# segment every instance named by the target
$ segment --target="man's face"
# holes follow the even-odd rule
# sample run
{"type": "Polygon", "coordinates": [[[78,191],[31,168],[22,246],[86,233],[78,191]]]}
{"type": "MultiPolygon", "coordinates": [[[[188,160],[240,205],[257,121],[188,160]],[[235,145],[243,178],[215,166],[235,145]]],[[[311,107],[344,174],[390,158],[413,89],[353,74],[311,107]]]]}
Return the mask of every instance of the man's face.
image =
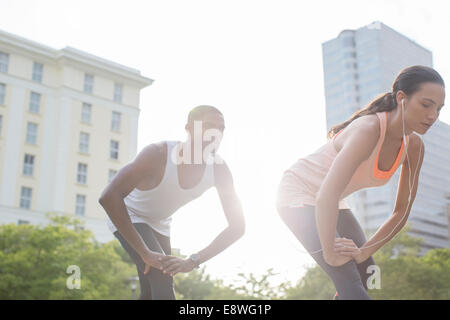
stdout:
{"type": "Polygon", "coordinates": [[[216,112],[209,112],[204,114],[202,118],[191,123],[187,124],[186,128],[194,141],[202,141],[203,146],[209,145],[213,141],[215,145],[215,150],[217,150],[219,146],[222,139],[225,127],[224,120],[223,116],[216,112]]]}

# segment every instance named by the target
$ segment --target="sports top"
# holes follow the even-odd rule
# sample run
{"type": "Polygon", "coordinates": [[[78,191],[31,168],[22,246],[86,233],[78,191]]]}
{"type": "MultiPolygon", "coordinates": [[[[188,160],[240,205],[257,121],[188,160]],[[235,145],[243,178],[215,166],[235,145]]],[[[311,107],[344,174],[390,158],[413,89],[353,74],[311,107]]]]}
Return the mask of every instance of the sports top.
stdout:
{"type": "MultiPolygon", "coordinates": [[[[289,169],[284,172],[278,189],[277,207],[294,207],[301,206],[305,204],[315,206],[316,204],[315,198],[334,160],[338,153],[335,148],[334,143],[335,138],[346,128],[343,128],[331,139],[325,144],[313,153],[296,161],[289,169]]],[[[380,132],[377,144],[369,157],[361,163],[354,173],[351,179],[342,193],[339,199],[338,209],[348,209],[349,207],[343,199],[353,192],[364,188],[381,186],[387,183],[399,166],[404,161],[406,153],[404,149],[408,147],[409,136],[406,136],[406,142],[402,137],[402,143],[393,166],[387,171],[380,170],[378,167],[379,156],[386,134],[388,112],[378,112],[376,114],[379,120],[380,132]]]]}

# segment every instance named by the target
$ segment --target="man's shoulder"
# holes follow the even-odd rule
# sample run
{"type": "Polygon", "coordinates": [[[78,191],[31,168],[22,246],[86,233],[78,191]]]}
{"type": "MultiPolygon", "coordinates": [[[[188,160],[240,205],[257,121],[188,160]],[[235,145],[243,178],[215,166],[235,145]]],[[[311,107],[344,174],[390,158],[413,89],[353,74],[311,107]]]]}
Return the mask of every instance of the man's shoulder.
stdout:
{"type": "Polygon", "coordinates": [[[158,142],[150,143],[142,149],[136,157],[135,162],[141,162],[145,167],[152,168],[158,167],[166,158],[167,152],[167,145],[166,141],[160,141],[158,142]]]}

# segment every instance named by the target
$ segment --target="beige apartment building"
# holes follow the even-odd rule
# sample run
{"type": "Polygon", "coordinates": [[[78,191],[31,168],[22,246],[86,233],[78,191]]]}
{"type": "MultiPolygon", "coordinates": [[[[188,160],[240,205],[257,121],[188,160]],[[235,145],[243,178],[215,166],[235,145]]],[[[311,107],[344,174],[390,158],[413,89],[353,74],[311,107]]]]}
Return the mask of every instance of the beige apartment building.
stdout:
{"type": "Polygon", "coordinates": [[[105,223],[105,213],[98,203],[98,199],[103,189],[119,169],[135,157],[137,150],[137,136],[140,90],[152,84],[153,80],[142,76],[139,71],[70,47],[59,50],[4,32],[0,30],[0,224],[9,223],[47,224],[45,213],[52,212],[78,217],[85,222],[85,228],[92,230],[99,241],[107,241],[113,238],[105,223]]]}

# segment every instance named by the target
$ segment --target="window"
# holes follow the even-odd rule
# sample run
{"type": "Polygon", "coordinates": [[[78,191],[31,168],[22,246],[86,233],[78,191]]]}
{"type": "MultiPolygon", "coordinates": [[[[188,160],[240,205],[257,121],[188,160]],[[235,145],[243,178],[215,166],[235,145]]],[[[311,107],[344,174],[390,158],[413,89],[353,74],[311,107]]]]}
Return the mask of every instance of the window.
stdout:
{"type": "Polygon", "coordinates": [[[78,183],[82,184],[86,184],[87,180],[87,164],[79,163],[78,162],[77,180],[78,183]]]}
{"type": "Polygon", "coordinates": [[[0,52],[0,72],[8,73],[9,58],[9,54],[2,52],[0,52]]]}
{"type": "Polygon", "coordinates": [[[76,201],[75,214],[77,215],[84,216],[85,214],[85,210],[86,196],[84,195],[77,194],[76,197],[76,201]]]}
{"type": "Polygon", "coordinates": [[[35,113],[39,113],[40,107],[40,102],[41,96],[40,94],[35,92],[31,92],[30,97],[29,107],[29,111],[35,113]]]}
{"type": "Polygon", "coordinates": [[[344,47],[353,46],[355,46],[355,42],[353,37],[346,37],[342,39],[342,43],[344,47]]]}
{"type": "Polygon", "coordinates": [[[113,159],[118,159],[119,146],[119,142],[114,140],[111,140],[110,143],[110,158],[113,159]]]}
{"type": "Polygon", "coordinates": [[[18,225],[27,224],[29,224],[29,221],[25,220],[23,220],[19,219],[18,221],[18,225]]]}
{"type": "Polygon", "coordinates": [[[85,123],[90,123],[91,121],[91,117],[92,105],[87,103],[83,103],[82,108],[81,121],[85,123]]]}
{"type": "Polygon", "coordinates": [[[26,143],[35,145],[37,140],[37,130],[38,126],[36,123],[28,122],[27,124],[26,143]]]}
{"type": "Polygon", "coordinates": [[[123,88],[122,84],[118,83],[115,83],[114,86],[114,101],[118,103],[122,103],[122,94],[123,88]]]}
{"type": "Polygon", "coordinates": [[[117,173],[117,171],[115,170],[110,169],[109,172],[108,179],[108,183],[112,181],[114,177],[117,173]]]}
{"type": "Polygon", "coordinates": [[[32,80],[38,82],[42,82],[43,70],[43,64],[36,62],[35,61],[33,65],[32,80]]]}
{"type": "Polygon", "coordinates": [[[34,163],[34,155],[26,154],[25,153],[24,160],[23,171],[23,175],[27,176],[31,176],[33,175],[34,163]]]}
{"type": "Polygon", "coordinates": [[[90,152],[89,151],[89,134],[84,132],[80,132],[79,148],[79,152],[86,153],[90,152]]]}
{"type": "Polygon", "coordinates": [[[6,85],[2,83],[0,83],[0,105],[4,104],[5,102],[6,89],[6,85]]]}
{"type": "Polygon", "coordinates": [[[87,74],[85,74],[84,79],[84,92],[88,93],[92,93],[93,91],[94,79],[93,75],[87,74]]]}
{"type": "Polygon", "coordinates": [[[32,189],[28,187],[22,187],[21,190],[20,204],[20,208],[29,209],[30,209],[31,205],[32,189]]]}
{"type": "Polygon", "coordinates": [[[356,53],[354,52],[350,52],[351,51],[347,52],[344,52],[343,57],[346,58],[356,58],[356,53]]]}
{"type": "Polygon", "coordinates": [[[121,113],[114,111],[112,113],[111,130],[114,131],[120,131],[121,115],[121,113]]]}

